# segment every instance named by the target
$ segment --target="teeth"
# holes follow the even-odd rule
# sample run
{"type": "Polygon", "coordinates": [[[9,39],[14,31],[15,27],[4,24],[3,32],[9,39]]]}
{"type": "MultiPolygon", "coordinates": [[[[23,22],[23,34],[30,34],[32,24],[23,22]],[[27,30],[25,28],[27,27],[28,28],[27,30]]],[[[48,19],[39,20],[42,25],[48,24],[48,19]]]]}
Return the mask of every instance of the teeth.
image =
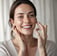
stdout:
{"type": "Polygon", "coordinates": [[[31,28],[31,26],[25,26],[22,28],[31,28]]]}

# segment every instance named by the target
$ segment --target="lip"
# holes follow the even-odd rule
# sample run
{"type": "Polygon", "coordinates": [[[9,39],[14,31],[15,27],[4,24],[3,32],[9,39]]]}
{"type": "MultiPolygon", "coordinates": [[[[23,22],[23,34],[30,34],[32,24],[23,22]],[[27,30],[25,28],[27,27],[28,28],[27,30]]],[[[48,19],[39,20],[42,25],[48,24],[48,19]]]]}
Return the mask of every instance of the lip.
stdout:
{"type": "Polygon", "coordinates": [[[24,25],[21,27],[31,26],[30,28],[23,28],[28,30],[30,29],[32,28],[32,26],[32,25],[24,25]]]}

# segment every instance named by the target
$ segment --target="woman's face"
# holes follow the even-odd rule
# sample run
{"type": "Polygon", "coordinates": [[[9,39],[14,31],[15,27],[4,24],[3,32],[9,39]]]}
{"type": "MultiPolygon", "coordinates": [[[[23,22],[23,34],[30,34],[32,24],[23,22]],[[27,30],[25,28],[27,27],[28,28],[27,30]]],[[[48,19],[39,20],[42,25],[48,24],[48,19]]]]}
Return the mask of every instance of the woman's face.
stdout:
{"type": "Polygon", "coordinates": [[[18,31],[25,35],[32,35],[33,34],[33,30],[35,27],[36,21],[36,17],[35,17],[33,8],[29,5],[27,4],[23,4],[19,5],[15,10],[14,17],[14,23],[13,23],[16,27],[18,31]]]}

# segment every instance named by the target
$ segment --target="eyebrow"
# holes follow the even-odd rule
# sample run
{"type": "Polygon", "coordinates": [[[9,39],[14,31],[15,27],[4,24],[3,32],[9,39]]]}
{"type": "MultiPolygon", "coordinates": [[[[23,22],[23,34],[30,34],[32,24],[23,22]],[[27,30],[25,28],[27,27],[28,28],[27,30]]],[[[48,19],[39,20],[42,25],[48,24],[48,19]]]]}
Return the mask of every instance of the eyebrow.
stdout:
{"type": "Polygon", "coordinates": [[[18,15],[21,14],[19,15],[26,14],[34,13],[34,11],[31,11],[27,13],[21,12],[16,14],[18,15]]]}

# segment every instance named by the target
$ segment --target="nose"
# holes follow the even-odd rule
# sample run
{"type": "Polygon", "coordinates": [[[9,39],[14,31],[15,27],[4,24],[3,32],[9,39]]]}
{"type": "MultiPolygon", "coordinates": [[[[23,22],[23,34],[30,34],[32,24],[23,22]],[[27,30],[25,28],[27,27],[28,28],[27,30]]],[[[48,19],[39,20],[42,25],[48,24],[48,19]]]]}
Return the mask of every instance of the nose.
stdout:
{"type": "Polygon", "coordinates": [[[25,15],[23,21],[26,23],[30,23],[30,19],[28,15],[25,15]]]}

